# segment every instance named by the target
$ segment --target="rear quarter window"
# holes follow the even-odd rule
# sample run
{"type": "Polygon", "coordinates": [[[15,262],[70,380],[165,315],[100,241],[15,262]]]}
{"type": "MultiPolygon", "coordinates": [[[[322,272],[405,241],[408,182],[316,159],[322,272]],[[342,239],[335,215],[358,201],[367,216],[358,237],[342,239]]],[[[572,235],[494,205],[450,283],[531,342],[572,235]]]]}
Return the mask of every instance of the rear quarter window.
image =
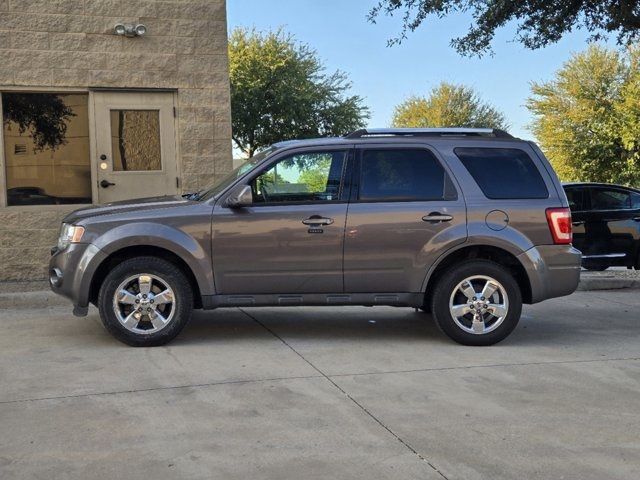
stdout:
{"type": "Polygon", "coordinates": [[[536,165],[527,153],[523,150],[510,148],[455,148],[455,153],[477,183],[486,197],[492,199],[544,199],[549,197],[549,193],[544,181],[536,165]]]}

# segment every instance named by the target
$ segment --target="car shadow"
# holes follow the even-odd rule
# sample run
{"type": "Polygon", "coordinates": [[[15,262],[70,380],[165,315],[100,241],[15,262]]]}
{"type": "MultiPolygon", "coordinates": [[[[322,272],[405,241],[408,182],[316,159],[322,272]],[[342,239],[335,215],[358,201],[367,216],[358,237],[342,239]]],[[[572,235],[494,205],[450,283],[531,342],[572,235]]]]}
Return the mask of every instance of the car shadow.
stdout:
{"type": "MultiPolygon", "coordinates": [[[[374,308],[348,307],[338,309],[333,307],[300,309],[295,307],[266,308],[225,308],[212,311],[195,311],[191,321],[169,345],[210,345],[233,342],[242,343],[276,338],[286,341],[363,342],[378,343],[382,341],[414,342],[436,345],[447,345],[463,348],[444,335],[436,325],[431,315],[408,308],[378,307],[374,308]]],[[[565,348],[586,345],[609,345],[614,348],[640,336],[638,322],[631,313],[632,307],[624,307],[618,316],[586,306],[568,315],[561,310],[551,315],[546,311],[536,310],[525,312],[515,331],[496,347],[505,348],[524,346],[565,348]]],[[[91,323],[87,324],[86,319],[77,319],[69,325],[69,335],[85,335],[97,342],[95,329],[103,327],[95,310],[90,315],[91,323]]],[[[109,345],[116,341],[104,329],[98,341],[109,345]]],[[[58,328],[57,333],[64,333],[58,328]]]]}
{"type": "MultiPolygon", "coordinates": [[[[431,315],[408,308],[376,308],[348,307],[341,309],[323,308],[299,310],[294,307],[276,308],[228,309],[195,313],[191,322],[172,343],[187,344],[256,340],[273,337],[285,340],[342,342],[352,341],[376,343],[382,341],[414,342],[457,345],[440,331],[431,315]]],[[[570,317],[560,313],[551,317],[543,312],[526,312],[512,334],[498,345],[502,347],[533,346],[566,348],[570,346],[610,344],[614,347],[639,336],[638,322],[630,316],[609,316],[604,322],[602,313],[585,307],[570,317]]]]}
{"type": "Polygon", "coordinates": [[[339,310],[318,308],[311,311],[301,312],[294,308],[283,307],[276,309],[222,309],[205,312],[201,311],[195,312],[191,321],[173,343],[180,344],[207,343],[212,341],[242,341],[263,339],[267,337],[286,339],[330,340],[351,341],[368,341],[375,342],[380,340],[425,341],[448,342],[447,338],[441,333],[430,315],[407,308],[399,309],[387,309],[383,313],[377,309],[347,308],[339,310]]]}

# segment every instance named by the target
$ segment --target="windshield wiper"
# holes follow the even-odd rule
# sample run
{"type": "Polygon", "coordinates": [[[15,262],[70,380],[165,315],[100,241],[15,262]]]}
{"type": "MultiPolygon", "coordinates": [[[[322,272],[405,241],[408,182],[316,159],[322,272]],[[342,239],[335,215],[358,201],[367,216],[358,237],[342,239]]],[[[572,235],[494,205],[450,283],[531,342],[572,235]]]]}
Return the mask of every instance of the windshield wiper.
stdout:
{"type": "Polygon", "coordinates": [[[188,200],[198,200],[202,191],[197,191],[199,192],[194,192],[183,194],[182,197],[188,200]]]}

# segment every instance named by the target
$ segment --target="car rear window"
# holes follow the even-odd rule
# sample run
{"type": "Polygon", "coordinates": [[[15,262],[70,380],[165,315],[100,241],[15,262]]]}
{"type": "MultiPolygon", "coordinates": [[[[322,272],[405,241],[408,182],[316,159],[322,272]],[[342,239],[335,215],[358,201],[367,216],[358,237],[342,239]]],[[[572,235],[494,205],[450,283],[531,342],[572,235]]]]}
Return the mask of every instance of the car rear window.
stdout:
{"type": "Polygon", "coordinates": [[[359,194],[360,201],[404,201],[437,200],[451,199],[456,196],[455,191],[442,166],[430,151],[421,149],[367,149],[362,152],[362,161],[359,194]]]}
{"type": "Polygon", "coordinates": [[[546,185],[535,164],[524,150],[509,148],[456,148],[455,153],[475,180],[487,198],[494,199],[541,199],[548,198],[549,194],[546,185]]]}

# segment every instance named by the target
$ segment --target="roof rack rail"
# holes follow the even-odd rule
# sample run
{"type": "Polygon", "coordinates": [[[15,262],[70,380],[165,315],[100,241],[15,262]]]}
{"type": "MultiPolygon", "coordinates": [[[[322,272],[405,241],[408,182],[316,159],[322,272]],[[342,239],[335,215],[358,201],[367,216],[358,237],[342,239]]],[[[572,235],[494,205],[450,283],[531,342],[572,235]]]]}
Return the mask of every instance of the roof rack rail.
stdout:
{"type": "Polygon", "coordinates": [[[387,129],[360,129],[346,135],[345,138],[350,139],[354,139],[366,137],[385,136],[416,136],[420,137],[425,136],[484,136],[500,138],[515,138],[510,134],[504,130],[488,128],[389,128],[387,129]]]}

